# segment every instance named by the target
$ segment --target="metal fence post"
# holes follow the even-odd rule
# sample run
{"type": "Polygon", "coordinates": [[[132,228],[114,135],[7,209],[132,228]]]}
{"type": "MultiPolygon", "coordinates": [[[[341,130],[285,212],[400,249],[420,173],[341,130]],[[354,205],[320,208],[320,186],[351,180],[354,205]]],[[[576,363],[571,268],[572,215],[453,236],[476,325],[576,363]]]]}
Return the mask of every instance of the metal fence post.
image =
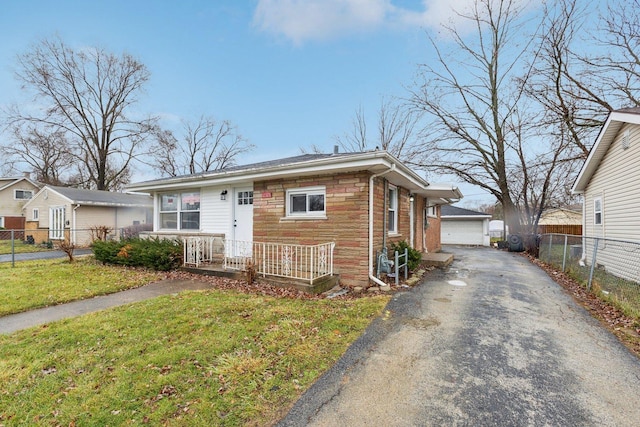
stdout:
{"type": "Polygon", "coordinates": [[[404,257],[405,261],[404,262],[404,275],[405,281],[407,280],[408,276],[408,248],[405,248],[405,252],[404,257]]]}
{"type": "Polygon", "coordinates": [[[12,268],[15,267],[15,238],[14,231],[13,228],[10,232],[11,236],[11,245],[12,263],[12,268]]]}
{"type": "Polygon", "coordinates": [[[587,289],[590,291],[591,290],[594,271],[595,266],[597,257],[597,252],[599,244],[599,238],[596,237],[594,240],[594,247],[589,277],[587,289]]]}
{"type": "Polygon", "coordinates": [[[568,237],[565,233],[564,237],[563,256],[562,267],[562,271],[565,272],[566,260],[568,237]]]}
{"type": "Polygon", "coordinates": [[[549,234],[548,260],[548,264],[551,264],[552,262],[552,252],[553,234],[549,234]]]}

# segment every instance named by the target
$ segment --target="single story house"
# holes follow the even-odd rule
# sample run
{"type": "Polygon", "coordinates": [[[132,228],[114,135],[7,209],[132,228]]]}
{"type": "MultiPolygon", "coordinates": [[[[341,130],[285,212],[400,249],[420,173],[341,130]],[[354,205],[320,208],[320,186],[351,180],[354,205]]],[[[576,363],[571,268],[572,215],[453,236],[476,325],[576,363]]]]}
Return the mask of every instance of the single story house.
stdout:
{"type": "Polygon", "coordinates": [[[630,247],[621,249],[620,244],[613,241],[640,242],[640,166],[640,108],[628,108],[611,112],[604,124],[572,188],[572,192],[583,196],[583,259],[590,264],[594,248],[595,238],[600,239],[597,254],[597,264],[616,275],[638,281],[638,271],[630,271],[637,263],[637,244],[634,250],[630,247]]]}
{"type": "Polygon", "coordinates": [[[378,252],[393,242],[405,240],[410,246],[424,252],[441,250],[440,231],[440,206],[461,199],[462,195],[456,186],[430,184],[407,166],[384,150],[356,153],[310,154],[189,175],[130,184],[128,190],[152,193],[154,202],[154,235],[188,238],[214,236],[224,244],[225,257],[230,258],[238,254],[237,248],[245,242],[252,244],[253,249],[244,250],[244,255],[252,256],[258,270],[269,267],[274,272],[261,271],[265,274],[282,275],[293,268],[312,270],[325,269],[329,259],[332,274],[338,274],[344,286],[367,286],[371,282],[380,282],[374,273],[378,252]],[[308,267],[295,267],[305,263],[304,256],[312,260],[308,267]],[[296,251],[305,249],[310,255],[291,255],[296,251]]]}
{"type": "Polygon", "coordinates": [[[42,185],[26,176],[19,177],[0,177],[0,228],[19,230],[25,229],[25,221],[22,213],[22,209],[25,203],[32,198],[35,193],[40,189],[42,185]]]}
{"type": "Polygon", "coordinates": [[[72,243],[79,246],[88,246],[100,233],[100,229],[109,230],[108,237],[118,237],[123,228],[150,223],[152,216],[153,199],[149,195],[139,194],[131,194],[46,185],[24,205],[23,212],[26,219],[26,234],[32,236],[36,243],[67,239],[72,243]]]}
{"type": "Polygon", "coordinates": [[[442,244],[469,245],[490,246],[490,241],[489,225],[492,215],[466,209],[451,205],[443,205],[441,208],[441,226],[442,244]]]}

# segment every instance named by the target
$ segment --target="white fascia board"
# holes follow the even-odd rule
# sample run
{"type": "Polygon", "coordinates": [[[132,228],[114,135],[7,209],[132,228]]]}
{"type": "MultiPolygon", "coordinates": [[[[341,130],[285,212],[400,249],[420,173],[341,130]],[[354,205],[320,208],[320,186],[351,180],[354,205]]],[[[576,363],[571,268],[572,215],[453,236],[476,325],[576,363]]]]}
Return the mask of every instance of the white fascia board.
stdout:
{"type": "Polygon", "coordinates": [[[570,191],[574,194],[583,194],[591,178],[597,169],[601,161],[624,123],[640,125],[640,114],[634,113],[614,111],[610,113],[586,159],[570,191]]]}

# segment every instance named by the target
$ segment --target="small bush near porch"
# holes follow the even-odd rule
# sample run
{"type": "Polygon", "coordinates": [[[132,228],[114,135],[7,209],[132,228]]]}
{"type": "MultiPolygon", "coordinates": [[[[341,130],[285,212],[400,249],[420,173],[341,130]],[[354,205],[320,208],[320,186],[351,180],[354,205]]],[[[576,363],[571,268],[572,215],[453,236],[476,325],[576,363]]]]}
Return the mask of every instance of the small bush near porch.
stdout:
{"type": "Polygon", "coordinates": [[[147,239],[133,238],[116,241],[109,241],[97,240],[93,242],[92,247],[96,260],[106,264],[111,264],[140,267],[145,267],[160,271],[168,271],[179,267],[182,263],[183,250],[182,242],[167,239],[153,238],[147,239]]]}

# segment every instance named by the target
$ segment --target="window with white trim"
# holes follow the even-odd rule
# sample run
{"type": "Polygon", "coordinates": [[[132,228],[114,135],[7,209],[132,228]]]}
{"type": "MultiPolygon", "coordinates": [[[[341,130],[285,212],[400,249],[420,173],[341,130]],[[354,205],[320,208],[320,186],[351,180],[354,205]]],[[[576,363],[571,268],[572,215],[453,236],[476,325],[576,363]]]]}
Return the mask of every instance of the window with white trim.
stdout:
{"type": "Polygon", "coordinates": [[[388,191],[388,233],[398,233],[398,191],[397,187],[390,185],[388,191]]]}
{"type": "Polygon", "coordinates": [[[322,186],[311,187],[292,189],[286,191],[286,217],[324,217],[326,214],[325,205],[326,191],[326,187],[322,186]]]}
{"type": "Polygon", "coordinates": [[[427,215],[431,217],[437,217],[436,206],[437,205],[432,205],[427,207],[427,215]]]}
{"type": "Polygon", "coordinates": [[[594,225],[602,225],[603,210],[602,201],[601,197],[599,197],[594,199],[594,225]]]}
{"type": "Polygon", "coordinates": [[[184,230],[200,230],[200,191],[189,191],[191,192],[173,193],[160,194],[160,202],[159,217],[161,229],[184,230]]]}
{"type": "Polygon", "coordinates": [[[16,189],[15,191],[14,189],[14,199],[17,200],[27,200],[32,198],[33,196],[33,191],[29,190],[20,190],[16,189]]]}
{"type": "Polygon", "coordinates": [[[39,210],[38,208],[34,208],[32,211],[32,220],[36,221],[39,220],[39,210]]]}

